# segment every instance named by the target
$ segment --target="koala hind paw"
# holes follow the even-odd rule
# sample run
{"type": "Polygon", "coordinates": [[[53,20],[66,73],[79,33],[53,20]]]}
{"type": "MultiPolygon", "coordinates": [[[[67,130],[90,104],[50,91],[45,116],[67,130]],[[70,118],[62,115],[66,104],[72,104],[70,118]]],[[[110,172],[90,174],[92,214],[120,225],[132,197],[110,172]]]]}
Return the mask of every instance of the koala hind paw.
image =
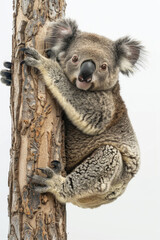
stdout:
{"type": "Polygon", "coordinates": [[[45,177],[38,175],[28,176],[28,177],[30,180],[30,184],[31,188],[35,190],[37,192],[42,193],[49,192],[54,193],[58,191],[56,190],[58,185],[61,185],[61,181],[63,177],[59,174],[57,174],[57,169],[53,170],[51,168],[47,167],[48,168],[36,168],[39,170],[44,174],[47,176],[43,176],[45,177]]]}
{"type": "Polygon", "coordinates": [[[36,168],[39,170],[44,174],[47,176],[45,177],[38,175],[28,176],[28,177],[30,180],[30,184],[32,189],[33,189],[37,192],[41,193],[50,192],[51,186],[49,182],[49,180],[53,178],[54,174],[54,171],[51,169],[47,167],[48,168],[36,168]]]}

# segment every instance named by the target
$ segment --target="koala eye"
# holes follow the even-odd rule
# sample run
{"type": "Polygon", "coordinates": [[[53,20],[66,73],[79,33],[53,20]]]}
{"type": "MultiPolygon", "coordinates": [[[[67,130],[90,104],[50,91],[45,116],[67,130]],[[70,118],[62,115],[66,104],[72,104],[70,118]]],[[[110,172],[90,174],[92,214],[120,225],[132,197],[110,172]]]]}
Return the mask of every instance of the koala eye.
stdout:
{"type": "Polygon", "coordinates": [[[105,63],[101,65],[100,68],[101,70],[106,71],[107,69],[107,63],[106,65],[105,63]]]}
{"type": "Polygon", "coordinates": [[[78,56],[76,55],[75,54],[72,58],[72,62],[75,63],[79,62],[78,61],[78,56]]]}

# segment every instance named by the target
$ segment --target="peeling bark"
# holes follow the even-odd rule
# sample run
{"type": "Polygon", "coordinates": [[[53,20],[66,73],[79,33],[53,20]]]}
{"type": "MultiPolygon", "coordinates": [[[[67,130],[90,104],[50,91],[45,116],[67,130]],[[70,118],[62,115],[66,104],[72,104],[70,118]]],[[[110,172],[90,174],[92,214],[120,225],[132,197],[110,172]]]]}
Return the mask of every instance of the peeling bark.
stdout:
{"type": "Polygon", "coordinates": [[[52,166],[51,162],[54,160],[60,161],[62,166],[62,174],[65,174],[64,170],[65,166],[64,143],[64,125],[61,116],[61,110],[58,105],[50,96],[41,80],[41,77],[36,70],[26,66],[19,66],[24,57],[23,52],[18,50],[23,47],[31,46],[37,49],[44,55],[44,38],[46,31],[48,22],[64,16],[65,9],[66,5],[64,0],[13,0],[13,27],[12,56],[13,68],[12,66],[13,80],[11,90],[11,104],[12,126],[12,138],[11,159],[8,182],[10,191],[8,199],[10,223],[10,227],[8,239],[13,240],[30,240],[35,239],[39,240],[43,239],[62,240],[66,240],[66,234],[65,230],[66,218],[65,206],[56,201],[52,195],[48,194],[39,194],[34,192],[30,187],[27,181],[27,176],[31,176],[36,172],[36,168],[41,167],[52,166]]]}

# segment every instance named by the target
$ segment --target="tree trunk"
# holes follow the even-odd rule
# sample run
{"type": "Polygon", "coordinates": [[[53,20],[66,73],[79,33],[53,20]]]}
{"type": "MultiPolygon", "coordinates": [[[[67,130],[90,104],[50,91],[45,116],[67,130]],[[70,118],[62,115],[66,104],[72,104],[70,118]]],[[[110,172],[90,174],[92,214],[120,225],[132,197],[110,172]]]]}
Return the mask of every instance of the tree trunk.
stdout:
{"type": "Polygon", "coordinates": [[[64,0],[13,0],[13,8],[14,12],[13,17],[13,43],[12,60],[13,64],[12,71],[11,104],[12,126],[12,138],[11,159],[9,175],[9,188],[10,190],[8,199],[9,207],[10,227],[8,239],[13,240],[36,240],[48,239],[57,240],[66,240],[66,234],[65,230],[66,218],[65,206],[56,201],[52,195],[48,194],[39,194],[33,191],[28,184],[27,177],[32,175],[38,170],[35,168],[50,166],[53,160],[60,160],[62,168],[62,174],[64,174],[65,161],[64,150],[64,126],[61,117],[61,110],[58,105],[48,93],[40,78],[41,77],[36,70],[26,66],[21,67],[20,63],[24,57],[24,53],[18,50],[25,46],[31,46],[37,49],[40,53],[44,54],[44,38],[46,31],[48,22],[63,16],[66,5],[64,0]]]}

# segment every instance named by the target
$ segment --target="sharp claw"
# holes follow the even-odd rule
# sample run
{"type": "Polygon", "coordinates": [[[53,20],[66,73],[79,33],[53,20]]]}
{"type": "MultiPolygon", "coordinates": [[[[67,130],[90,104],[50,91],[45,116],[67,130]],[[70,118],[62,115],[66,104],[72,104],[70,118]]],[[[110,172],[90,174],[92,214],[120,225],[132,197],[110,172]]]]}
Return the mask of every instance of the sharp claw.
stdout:
{"type": "Polygon", "coordinates": [[[20,48],[19,51],[23,51],[23,52],[27,50],[27,48],[20,48]]]}
{"type": "Polygon", "coordinates": [[[61,169],[61,163],[59,161],[55,160],[51,162],[51,166],[53,169],[55,173],[60,173],[61,169]]]}
{"type": "Polygon", "coordinates": [[[36,168],[39,170],[47,176],[48,178],[52,178],[54,174],[54,172],[49,168],[36,168]]]}
{"type": "Polygon", "coordinates": [[[0,73],[1,76],[6,78],[9,79],[7,78],[11,79],[11,74],[10,70],[2,70],[0,73]]]}
{"type": "Polygon", "coordinates": [[[45,49],[45,52],[48,58],[52,58],[57,56],[55,54],[51,49],[47,49],[46,51],[45,49]]]}
{"type": "Polygon", "coordinates": [[[5,78],[1,78],[1,81],[2,83],[7,85],[8,86],[12,85],[11,84],[11,81],[5,78]]]}
{"type": "Polygon", "coordinates": [[[23,60],[20,62],[20,66],[23,66],[21,65],[25,64],[25,60],[23,60]]]}
{"type": "Polygon", "coordinates": [[[5,62],[3,63],[4,67],[5,67],[9,69],[11,69],[12,65],[12,63],[10,62],[5,62]]]}

